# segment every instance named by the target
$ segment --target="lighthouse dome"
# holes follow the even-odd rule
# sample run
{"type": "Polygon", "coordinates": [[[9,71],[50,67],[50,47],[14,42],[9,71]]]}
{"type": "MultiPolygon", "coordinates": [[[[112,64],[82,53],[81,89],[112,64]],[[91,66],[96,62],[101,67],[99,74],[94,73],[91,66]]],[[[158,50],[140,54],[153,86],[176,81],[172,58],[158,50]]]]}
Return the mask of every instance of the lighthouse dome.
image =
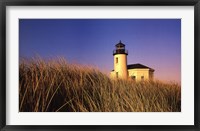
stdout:
{"type": "Polygon", "coordinates": [[[120,42],[114,46],[118,48],[125,47],[125,44],[122,43],[120,39],[120,42]]]}
{"type": "Polygon", "coordinates": [[[114,50],[113,51],[113,55],[120,54],[124,54],[128,55],[128,51],[126,50],[125,49],[125,44],[122,43],[120,39],[120,42],[114,46],[117,48],[114,50]]]}

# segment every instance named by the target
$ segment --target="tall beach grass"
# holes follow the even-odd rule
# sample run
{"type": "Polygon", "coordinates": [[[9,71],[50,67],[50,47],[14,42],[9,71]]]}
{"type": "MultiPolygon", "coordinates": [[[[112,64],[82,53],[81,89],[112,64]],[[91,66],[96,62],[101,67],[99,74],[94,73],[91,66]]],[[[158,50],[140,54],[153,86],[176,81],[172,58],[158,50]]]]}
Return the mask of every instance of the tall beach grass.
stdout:
{"type": "Polygon", "coordinates": [[[54,60],[44,60],[39,58],[33,59],[26,60],[20,60],[19,71],[19,108],[20,112],[181,112],[181,88],[179,84],[173,83],[167,83],[156,81],[152,81],[134,82],[130,80],[121,80],[119,79],[115,80],[111,79],[106,75],[97,69],[91,67],[68,63],[65,59],[61,58],[54,60]]]}

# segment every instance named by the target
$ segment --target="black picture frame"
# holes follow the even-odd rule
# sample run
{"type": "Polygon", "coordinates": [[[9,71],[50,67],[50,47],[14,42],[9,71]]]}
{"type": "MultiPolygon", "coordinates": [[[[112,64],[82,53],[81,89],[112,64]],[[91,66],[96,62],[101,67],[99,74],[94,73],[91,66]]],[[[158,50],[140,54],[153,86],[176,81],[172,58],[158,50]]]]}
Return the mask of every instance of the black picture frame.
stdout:
{"type": "Polygon", "coordinates": [[[111,130],[115,131],[132,130],[136,130],[140,131],[147,130],[162,130],[191,131],[195,131],[200,130],[200,100],[199,77],[200,71],[198,67],[199,66],[200,44],[200,0],[104,0],[47,0],[0,0],[0,40],[0,129],[3,131],[7,131],[14,130],[18,131],[25,130],[51,131],[56,130],[67,130],[71,131],[78,130],[86,130],[91,131],[95,130],[98,131],[111,130]],[[158,125],[160,126],[152,125],[153,126],[143,125],[120,126],[108,125],[110,126],[102,125],[92,125],[94,126],[88,125],[83,126],[77,125],[78,126],[73,125],[69,125],[53,126],[55,125],[48,126],[42,125],[44,126],[38,126],[40,125],[34,126],[32,125],[28,126],[22,125],[18,126],[14,125],[7,125],[6,122],[6,7],[9,6],[74,6],[72,5],[81,6],[115,6],[113,5],[122,6],[120,5],[127,6],[135,5],[146,6],[194,6],[194,11],[195,17],[194,15],[195,20],[194,20],[195,48],[194,52],[195,60],[194,66],[195,71],[194,78],[195,85],[194,90],[194,96],[195,104],[194,108],[195,110],[194,125],[190,126],[186,125],[180,126],[172,125],[166,126],[168,125],[158,125]]]}

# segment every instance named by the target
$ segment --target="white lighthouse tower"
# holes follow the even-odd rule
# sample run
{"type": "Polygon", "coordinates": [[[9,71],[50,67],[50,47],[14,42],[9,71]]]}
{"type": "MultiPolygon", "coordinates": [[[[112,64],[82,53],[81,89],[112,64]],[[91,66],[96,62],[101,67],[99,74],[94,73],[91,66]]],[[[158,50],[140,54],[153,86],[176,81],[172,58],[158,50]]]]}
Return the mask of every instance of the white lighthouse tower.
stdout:
{"type": "Polygon", "coordinates": [[[128,77],[127,62],[127,58],[128,52],[129,51],[125,50],[125,46],[121,41],[121,39],[119,43],[115,45],[116,49],[114,51],[113,49],[114,63],[114,69],[112,73],[112,76],[116,78],[127,79],[128,77]]]}

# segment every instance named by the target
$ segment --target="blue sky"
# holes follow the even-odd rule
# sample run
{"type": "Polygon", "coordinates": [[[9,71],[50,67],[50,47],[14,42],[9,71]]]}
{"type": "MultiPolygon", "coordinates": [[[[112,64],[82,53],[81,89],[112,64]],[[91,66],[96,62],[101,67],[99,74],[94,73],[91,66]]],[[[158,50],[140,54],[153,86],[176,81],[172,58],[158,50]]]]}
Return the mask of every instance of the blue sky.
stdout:
{"type": "Polygon", "coordinates": [[[181,78],[181,19],[20,19],[19,24],[19,56],[28,58],[38,55],[44,58],[53,58],[58,56],[65,57],[68,62],[90,65],[97,67],[104,72],[109,73],[113,68],[113,57],[112,52],[115,48],[114,46],[121,40],[126,45],[126,49],[129,51],[128,60],[128,64],[140,63],[155,69],[155,79],[180,82],[181,78]]]}

